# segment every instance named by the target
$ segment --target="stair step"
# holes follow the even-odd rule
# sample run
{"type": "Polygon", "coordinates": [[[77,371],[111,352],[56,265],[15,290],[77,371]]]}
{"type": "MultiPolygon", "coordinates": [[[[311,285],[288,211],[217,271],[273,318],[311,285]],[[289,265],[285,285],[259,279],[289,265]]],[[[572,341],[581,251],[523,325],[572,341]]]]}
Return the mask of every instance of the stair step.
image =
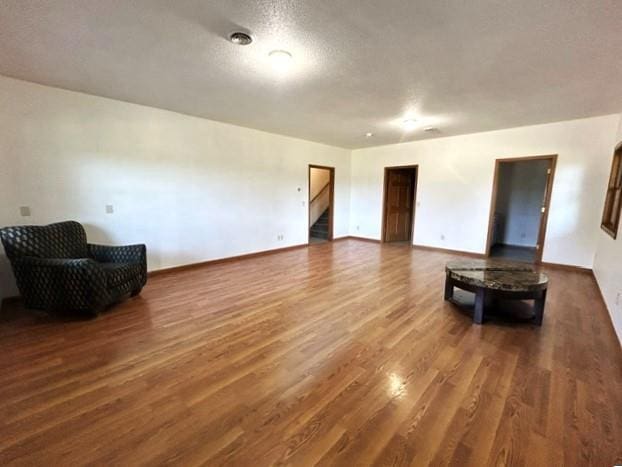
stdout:
{"type": "Polygon", "coordinates": [[[328,232],[328,230],[329,230],[327,226],[323,226],[313,225],[310,230],[313,231],[324,232],[328,232]]]}
{"type": "Polygon", "coordinates": [[[323,238],[328,239],[329,219],[329,209],[326,209],[322,214],[310,228],[310,236],[317,238],[323,238]]]}

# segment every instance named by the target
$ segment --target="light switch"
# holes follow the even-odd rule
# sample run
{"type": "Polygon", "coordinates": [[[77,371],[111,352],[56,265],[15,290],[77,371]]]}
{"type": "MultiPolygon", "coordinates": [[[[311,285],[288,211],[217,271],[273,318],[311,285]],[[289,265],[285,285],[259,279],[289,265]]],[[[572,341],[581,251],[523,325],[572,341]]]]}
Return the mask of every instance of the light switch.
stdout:
{"type": "Polygon", "coordinates": [[[111,214],[114,213],[114,209],[113,205],[106,205],[106,206],[105,210],[107,214],[111,214]]]}
{"type": "Polygon", "coordinates": [[[20,214],[23,217],[30,217],[31,215],[31,210],[29,206],[22,206],[19,208],[20,214]]]}

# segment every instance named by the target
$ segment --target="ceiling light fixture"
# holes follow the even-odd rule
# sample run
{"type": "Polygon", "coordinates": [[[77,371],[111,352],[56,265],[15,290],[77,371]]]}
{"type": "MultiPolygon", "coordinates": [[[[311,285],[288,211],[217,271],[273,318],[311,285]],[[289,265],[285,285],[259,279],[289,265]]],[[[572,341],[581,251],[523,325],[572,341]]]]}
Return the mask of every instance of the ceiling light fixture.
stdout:
{"type": "Polygon", "coordinates": [[[369,138],[373,136],[373,133],[371,132],[367,132],[366,134],[365,132],[365,137],[369,138]]]}
{"type": "Polygon", "coordinates": [[[418,126],[417,121],[418,120],[412,119],[406,119],[402,121],[402,126],[405,131],[412,131],[418,126]]]}
{"type": "Polygon", "coordinates": [[[289,68],[293,59],[292,55],[288,51],[282,50],[274,50],[269,53],[269,57],[271,61],[272,66],[276,71],[281,72],[287,71],[289,68]]]}
{"type": "Polygon", "coordinates": [[[250,44],[253,40],[251,36],[249,34],[242,32],[237,31],[239,32],[234,32],[230,34],[229,39],[231,42],[237,45],[242,45],[242,46],[250,44]]]}
{"type": "Polygon", "coordinates": [[[423,131],[427,132],[431,132],[435,133],[441,131],[438,128],[434,127],[427,127],[423,129],[425,130],[423,131]]]}

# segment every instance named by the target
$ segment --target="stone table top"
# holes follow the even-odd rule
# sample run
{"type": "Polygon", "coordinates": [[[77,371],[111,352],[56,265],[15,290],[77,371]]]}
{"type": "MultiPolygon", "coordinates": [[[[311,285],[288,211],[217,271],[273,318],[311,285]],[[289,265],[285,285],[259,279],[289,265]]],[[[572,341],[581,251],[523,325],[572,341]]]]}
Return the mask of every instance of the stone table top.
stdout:
{"type": "Polygon", "coordinates": [[[511,292],[529,292],[547,289],[548,284],[548,277],[543,273],[536,271],[531,264],[501,260],[462,260],[447,263],[446,272],[453,279],[476,287],[511,292]]]}

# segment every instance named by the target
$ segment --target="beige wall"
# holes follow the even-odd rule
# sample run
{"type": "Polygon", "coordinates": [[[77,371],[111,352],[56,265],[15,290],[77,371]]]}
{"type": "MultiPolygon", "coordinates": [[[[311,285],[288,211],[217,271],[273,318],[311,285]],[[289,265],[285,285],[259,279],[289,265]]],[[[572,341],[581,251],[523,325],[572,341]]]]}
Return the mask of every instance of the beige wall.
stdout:
{"type": "Polygon", "coordinates": [[[384,146],[352,151],[350,231],[353,235],[380,239],[384,167],[419,164],[414,243],[428,246],[482,253],[485,249],[491,201],[495,159],[500,158],[556,154],[558,157],[543,255],[544,261],[591,268],[600,234],[600,218],[611,160],[611,145],[619,120],[617,115],[606,116],[466,135],[384,146]]]}
{"type": "MultiPolygon", "coordinates": [[[[84,224],[91,241],[115,244],[142,242],[147,243],[149,270],[306,243],[308,232],[308,165],[313,164],[335,167],[335,237],[349,235],[350,154],[348,150],[202,119],[166,111],[0,77],[0,226],[20,224],[44,224],[73,218],[84,224]],[[19,206],[31,206],[32,217],[19,217],[19,206]],[[114,214],[105,214],[106,204],[114,205],[114,214]]],[[[0,250],[0,298],[16,294],[13,276],[0,250]]]]}
{"type": "MultiPolygon", "coordinates": [[[[618,232],[617,239],[614,239],[603,231],[599,232],[599,241],[595,257],[593,269],[604,298],[613,323],[621,343],[622,343],[622,227],[618,232]]],[[[622,115],[620,115],[620,120],[618,130],[614,141],[612,141],[608,159],[609,169],[613,155],[614,149],[618,144],[622,144],[622,115]]],[[[605,195],[607,185],[604,183],[597,188],[605,195]]],[[[602,213],[602,205],[594,208],[600,216],[602,213]]]]}
{"type": "Polygon", "coordinates": [[[330,171],[326,169],[310,168],[310,199],[315,198],[320,191],[329,183],[330,177],[330,171]]]}

